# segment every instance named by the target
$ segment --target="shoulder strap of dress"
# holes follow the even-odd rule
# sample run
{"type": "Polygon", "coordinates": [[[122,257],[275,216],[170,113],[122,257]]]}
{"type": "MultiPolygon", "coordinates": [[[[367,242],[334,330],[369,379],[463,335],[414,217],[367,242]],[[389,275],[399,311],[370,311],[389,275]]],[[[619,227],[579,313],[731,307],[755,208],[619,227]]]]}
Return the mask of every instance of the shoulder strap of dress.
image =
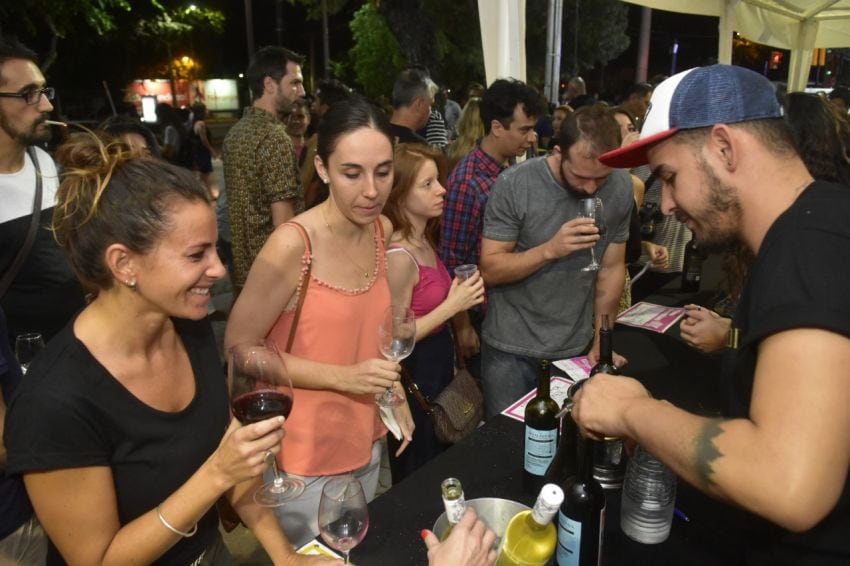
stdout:
{"type": "Polygon", "coordinates": [[[419,263],[410,251],[402,246],[396,245],[391,244],[386,251],[387,256],[392,253],[402,252],[407,255],[415,266],[418,274],[420,270],[419,263]]]}
{"type": "MultiPolygon", "coordinates": [[[[301,287],[301,281],[299,281],[299,294],[285,351],[287,353],[291,352],[297,327],[307,292],[307,287],[301,287]]],[[[306,269],[303,274],[303,279],[309,285],[312,262],[310,238],[305,229],[302,225],[293,221],[285,223],[296,228],[299,232],[305,245],[305,253],[308,254],[306,269]]]]}

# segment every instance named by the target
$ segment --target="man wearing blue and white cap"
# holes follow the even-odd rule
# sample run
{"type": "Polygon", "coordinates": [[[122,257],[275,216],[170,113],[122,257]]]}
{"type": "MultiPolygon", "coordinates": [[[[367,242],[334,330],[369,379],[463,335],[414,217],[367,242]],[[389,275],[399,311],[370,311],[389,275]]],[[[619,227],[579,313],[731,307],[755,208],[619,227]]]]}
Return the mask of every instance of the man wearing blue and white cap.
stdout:
{"type": "Polygon", "coordinates": [[[703,245],[722,245],[736,240],[745,243],[756,255],[732,325],[738,339],[723,370],[728,403],[724,418],[710,419],[685,412],[664,401],[652,399],[640,383],[628,378],[597,375],[579,393],[573,413],[585,434],[630,437],[670,466],[679,476],[708,493],[753,512],[754,533],[748,535],[747,562],[762,564],[850,564],[850,491],[847,484],[850,453],[850,294],[846,291],[850,272],[850,187],[814,181],[795,150],[770,83],[758,73],[732,66],[718,65],[688,71],[669,78],[655,90],[639,142],[599,157],[609,166],[626,167],[648,162],[663,184],[662,209],[686,223],[703,245]]]}

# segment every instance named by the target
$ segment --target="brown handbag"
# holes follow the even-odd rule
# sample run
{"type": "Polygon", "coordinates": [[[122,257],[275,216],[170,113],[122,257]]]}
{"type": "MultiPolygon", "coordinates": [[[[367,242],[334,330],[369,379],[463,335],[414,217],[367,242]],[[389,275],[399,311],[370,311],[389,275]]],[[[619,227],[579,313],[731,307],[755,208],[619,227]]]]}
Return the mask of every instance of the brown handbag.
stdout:
{"type": "MultiPolygon", "coordinates": [[[[408,393],[414,397],[427,415],[431,418],[437,438],[442,442],[452,444],[460,441],[474,431],[483,418],[484,412],[484,402],[482,393],[477,381],[466,368],[462,356],[458,355],[456,357],[458,367],[451,382],[431,401],[424,395],[406,370],[402,368],[402,381],[408,393]]],[[[455,339],[455,351],[460,352],[455,339]]]]}
{"type": "MultiPolygon", "coordinates": [[[[238,514],[225,496],[221,496],[216,503],[216,506],[221,523],[222,528],[228,533],[232,531],[241,523],[241,519],[238,514]]],[[[297,326],[307,292],[307,285],[303,285],[297,303],[292,324],[286,346],[285,353],[289,353],[292,347],[297,326]]],[[[307,253],[311,253],[311,243],[305,229],[299,224],[295,222],[288,222],[295,226],[301,234],[304,240],[307,253]]],[[[304,276],[304,280],[309,284],[311,269],[311,262],[308,262],[304,276]]]]}

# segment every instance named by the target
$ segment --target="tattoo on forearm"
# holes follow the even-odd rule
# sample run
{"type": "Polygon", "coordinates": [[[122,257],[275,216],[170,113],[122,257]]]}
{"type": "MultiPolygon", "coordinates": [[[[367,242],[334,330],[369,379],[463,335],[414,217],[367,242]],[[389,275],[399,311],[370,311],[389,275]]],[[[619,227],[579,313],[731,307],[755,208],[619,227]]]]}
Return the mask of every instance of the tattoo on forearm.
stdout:
{"type": "Polygon", "coordinates": [[[705,425],[695,440],[695,465],[698,478],[704,486],[710,486],[715,484],[712,478],[714,471],[712,466],[715,460],[723,456],[712,440],[723,432],[722,425],[723,419],[713,419],[705,425]]]}

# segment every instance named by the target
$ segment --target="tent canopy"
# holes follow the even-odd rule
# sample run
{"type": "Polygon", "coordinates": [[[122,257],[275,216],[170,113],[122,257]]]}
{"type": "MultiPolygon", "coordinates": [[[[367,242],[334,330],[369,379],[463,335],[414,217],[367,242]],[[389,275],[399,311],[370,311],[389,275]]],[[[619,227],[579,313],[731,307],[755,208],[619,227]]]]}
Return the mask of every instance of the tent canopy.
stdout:
{"type": "Polygon", "coordinates": [[[718,60],[722,63],[731,63],[732,30],[753,41],[791,51],[788,81],[788,91],[801,91],[806,87],[813,48],[834,48],[850,46],[850,0],[623,0],[631,3],[668,11],[718,17],[720,21],[720,36],[718,50],[718,60]]]}

